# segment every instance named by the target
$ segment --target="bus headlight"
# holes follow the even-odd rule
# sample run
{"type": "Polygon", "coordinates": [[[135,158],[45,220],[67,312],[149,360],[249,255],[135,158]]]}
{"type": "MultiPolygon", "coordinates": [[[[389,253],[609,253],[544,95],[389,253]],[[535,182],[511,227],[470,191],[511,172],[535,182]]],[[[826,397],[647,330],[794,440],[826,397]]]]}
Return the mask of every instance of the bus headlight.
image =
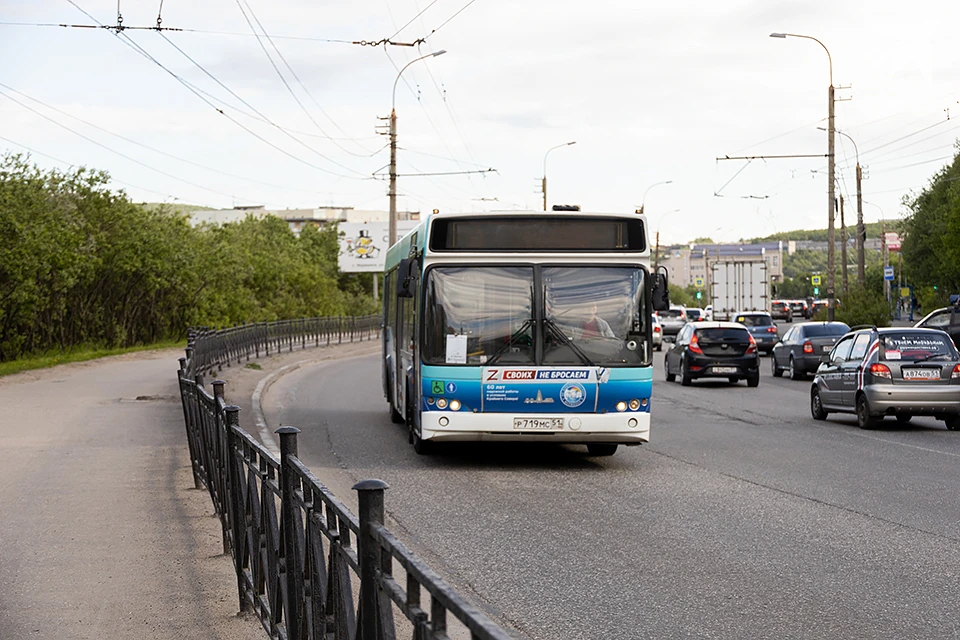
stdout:
{"type": "Polygon", "coordinates": [[[461,404],[459,400],[454,399],[450,401],[449,406],[452,411],[457,411],[461,408],[461,404]]]}
{"type": "Polygon", "coordinates": [[[627,407],[627,403],[623,401],[619,401],[616,405],[616,409],[618,412],[622,412],[626,411],[627,407]]]}
{"type": "Polygon", "coordinates": [[[637,399],[631,399],[629,402],[629,406],[630,410],[635,411],[639,409],[640,405],[640,401],[637,399]]]}
{"type": "Polygon", "coordinates": [[[441,398],[437,399],[436,404],[439,409],[444,409],[448,406],[448,401],[444,398],[441,398]]]}

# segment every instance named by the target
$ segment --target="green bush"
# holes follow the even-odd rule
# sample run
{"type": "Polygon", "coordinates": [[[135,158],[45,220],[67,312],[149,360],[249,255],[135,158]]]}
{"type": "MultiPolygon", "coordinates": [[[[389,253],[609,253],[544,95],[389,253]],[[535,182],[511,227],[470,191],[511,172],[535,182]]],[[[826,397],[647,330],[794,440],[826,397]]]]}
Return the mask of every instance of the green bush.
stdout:
{"type": "MultiPolygon", "coordinates": [[[[842,305],[835,310],[835,319],[851,326],[862,325],[888,326],[890,317],[889,307],[883,295],[868,289],[854,285],[850,287],[843,299],[842,305]]],[[[825,316],[825,309],[821,313],[825,316]]]]}

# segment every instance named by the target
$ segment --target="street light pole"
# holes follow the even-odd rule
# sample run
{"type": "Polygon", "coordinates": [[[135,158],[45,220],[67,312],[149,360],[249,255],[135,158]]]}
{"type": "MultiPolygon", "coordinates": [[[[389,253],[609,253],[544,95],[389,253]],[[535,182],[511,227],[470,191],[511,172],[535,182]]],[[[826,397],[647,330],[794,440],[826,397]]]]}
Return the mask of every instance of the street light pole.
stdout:
{"type": "Polygon", "coordinates": [[[639,212],[641,215],[645,213],[645,199],[648,192],[656,186],[670,184],[672,183],[672,180],[665,180],[667,181],[658,182],[651,185],[646,189],[643,195],[639,212]]]}
{"type": "Polygon", "coordinates": [[[769,35],[774,38],[782,38],[793,37],[811,40],[818,43],[827,53],[829,65],[830,83],[828,89],[828,220],[828,265],[827,282],[828,304],[828,320],[833,321],[835,317],[835,221],[836,209],[834,180],[835,176],[835,121],[834,116],[835,100],[832,70],[832,57],[826,46],[816,38],[809,36],[797,34],[775,32],[769,35]]]}
{"type": "Polygon", "coordinates": [[[674,209],[669,211],[665,212],[659,217],[657,227],[655,238],[655,240],[654,271],[659,265],[659,245],[660,247],[659,238],[659,227],[663,220],[668,214],[680,211],[680,209],[674,209]]]}
{"type": "Polygon", "coordinates": [[[546,170],[547,162],[547,157],[551,151],[564,147],[576,144],[575,140],[570,142],[564,143],[553,147],[547,150],[544,156],[543,165],[542,183],[543,207],[543,211],[547,211],[547,174],[546,170]]]}
{"type": "Polygon", "coordinates": [[[390,164],[389,175],[390,181],[389,194],[389,243],[391,247],[397,242],[397,217],[396,200],[397,194],[396,183],[397,173],[396,162],[397,140],[397,123],[395,107],[397,85],[403,72],[411,65],[427,58],[435,57],[445,54],[447,50],[441,50],[417,58],[409,62],[398,72],[393,86],[389,136],[390,142],[390,164]]]}

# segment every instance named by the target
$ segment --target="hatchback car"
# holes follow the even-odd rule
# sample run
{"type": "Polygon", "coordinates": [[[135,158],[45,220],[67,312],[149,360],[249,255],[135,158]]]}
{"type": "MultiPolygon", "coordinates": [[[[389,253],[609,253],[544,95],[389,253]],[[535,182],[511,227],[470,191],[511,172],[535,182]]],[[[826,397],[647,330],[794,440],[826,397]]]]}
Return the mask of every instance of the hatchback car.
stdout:
{"type": "Polygon", "coordinates": [[[687,322],[687,317],[685,308],[680,306],[671,305],[669,309],[657,312],[660,319],[664,338],[671,338],[676,336],[687,322]]]}
{"type": "Polygon", "coordinates": [[[915,415],[932,416],[944,421],[949,430],[960,430],[960,354],[948,335],[940,330],[896,327],[884,328],[868,327],[845,334],[824,358],[811,387],[810,405],[813,419],[824,420],[831,412],[855,413],[859,427],[870,430],[887,415],[895,416],[899,422],[906,423],[915,415]]]}
{"type": "Polygon", "coordinates": [[[652,343],[653,347],[657,352],[662,350],[663,335],[661,323],[658,315],[652,315],[652,343]]]}
{"type": "Polygon", "coordinates": [[[805,319],[811,317],[810,307],[805,300],[791,300],[790,303],[791,312],[793,316],[799,316],[805,319]]]}
{"type": "Polygon", "coordinates": [[[770,314],[765,312],[745,312],[734,315],[735,322],[744,325],[754,338],[760,352],[769,354],[773,349],[779,340],[778,330],[770,314]]]}
{"type": "Polygon", "coordinates": [[[708,377],[726,378],[733,384],[745,378],[749,387],[757,387],[759,383],[759,356],[756,342],[745,326],[732,322],[700,322],[687,324],[678,335],[676,342],[667,352],[665,358],[665,377],[668,382],[673,382],[679,374],[682,386],[689,386],[693,379],[708,377]]]}
{"type": "Polygon", "coordinates": [[[784,320],[787,322],[792,322],[792,311],[788,302],[781,300],[774,300],[771,305],[771,317],[778,320],[784,320]]]}
{"type": "Polygon", "coordinates": [[[701,309],[697,308],[688,308],[684,311],[686,311],[687,317],[688,322],[696,322],[704,319],[701,309]]]}
{"type": "Polygon", "coordinates": [[[847,324],[840,322],[804,322],[796,325],[788,330],[771,352],[771,372],[774,377],[781,377],[786,369],[789,373],[792,380],[801,380],[809,373],[816,372],[821,362],[822,354],[830,352],[836,342],[851,329],[847,324]]]}
{"type": "Polygon", "coordinates": [[[950,335],[955,346],[960,347],[960,304],[954,304],[954,305],[936,310],[932,312],[919,321],[915,326],[919,328],[925,328],[938,329],[944,331],[950,335]]]}

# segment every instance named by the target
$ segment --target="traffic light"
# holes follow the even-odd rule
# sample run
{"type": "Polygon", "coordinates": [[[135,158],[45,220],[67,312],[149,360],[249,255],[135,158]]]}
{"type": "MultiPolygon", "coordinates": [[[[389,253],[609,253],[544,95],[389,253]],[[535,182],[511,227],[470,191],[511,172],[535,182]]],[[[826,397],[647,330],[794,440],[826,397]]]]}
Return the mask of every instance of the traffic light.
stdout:
{"type": "Polygon", "coordinates": [[[819,295],[819,287],[814,287],[813,291],[814,295],[819,295]]]}
{"type": "Polygon", "coordinates": [[[699,300],[702,298],[702,292],[698,290],[696,293],[696,299],[699,300]]]}

